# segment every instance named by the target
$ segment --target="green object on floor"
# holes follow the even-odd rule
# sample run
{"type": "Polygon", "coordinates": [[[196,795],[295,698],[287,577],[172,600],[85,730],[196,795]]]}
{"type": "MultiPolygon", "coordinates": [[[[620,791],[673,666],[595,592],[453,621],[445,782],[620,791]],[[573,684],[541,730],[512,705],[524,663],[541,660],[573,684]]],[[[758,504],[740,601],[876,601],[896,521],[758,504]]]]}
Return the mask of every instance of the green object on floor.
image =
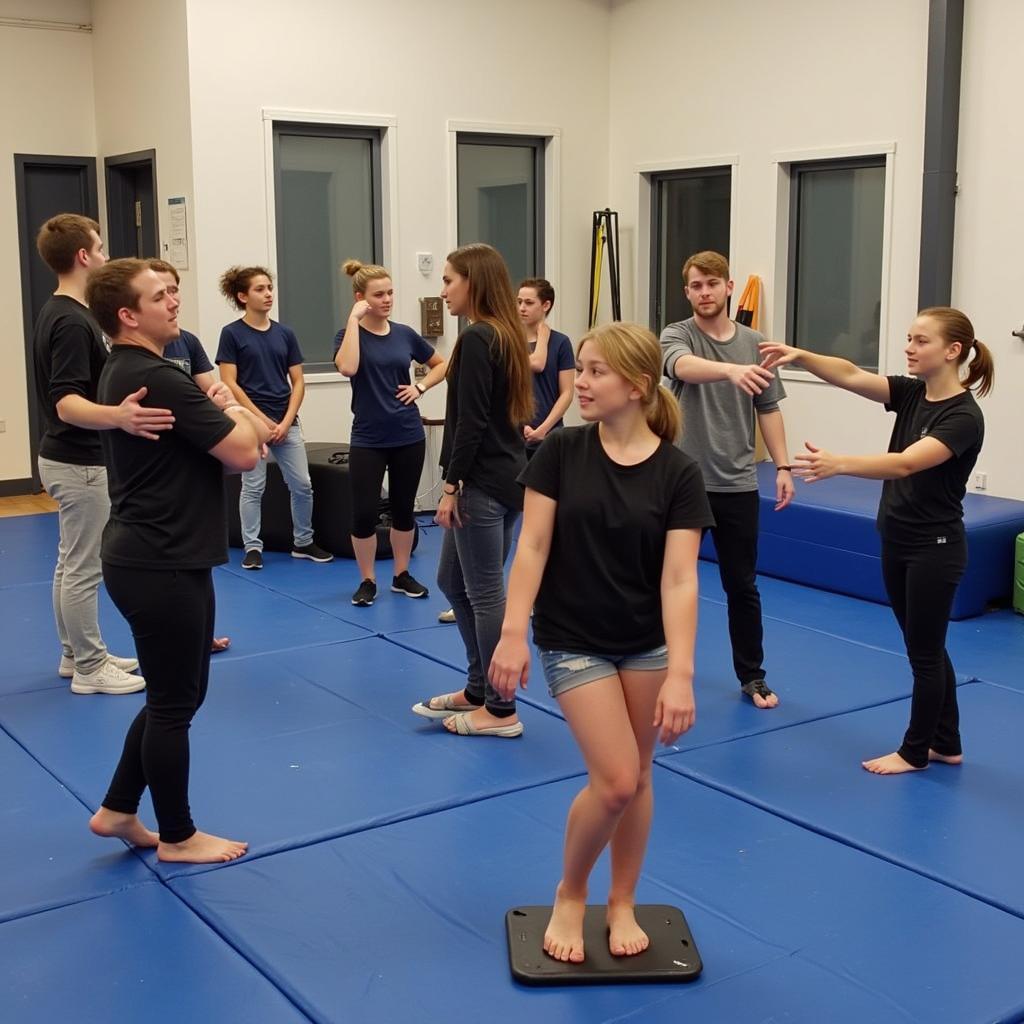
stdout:
{"type": "Polygon", "coordinates": [[[1024,532],[1016,537],[1015,554],[1015,566],[1013,600],[1013,607],[1019,613],[1024,615],[1024,532]]]}

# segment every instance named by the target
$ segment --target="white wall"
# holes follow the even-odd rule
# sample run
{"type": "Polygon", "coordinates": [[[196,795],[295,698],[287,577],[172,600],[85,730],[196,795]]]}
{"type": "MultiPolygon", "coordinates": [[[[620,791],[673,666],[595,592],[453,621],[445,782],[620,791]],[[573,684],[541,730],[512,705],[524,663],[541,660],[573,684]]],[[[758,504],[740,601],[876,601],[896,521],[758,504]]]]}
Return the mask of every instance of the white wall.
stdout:
{"type": "MultiPolygon", "coordinates": [[[[321,0],[283,6],[278,0],[251,0],[241,18],[233,5],[188,0],[196,229],[201,251],[198,324],[207,347],[214,347],[222,325],[236,315],[217,293],[216,276],[234,262],[273,262],[273,241],[267,229],[263,107],[394,118],[396,214],[390,237],[391,266],[396,286],[396,319],[418,324],[418,296],[438,294],[444,256],[453,246],[448,121],[556,126],[561,132],[560,265],[545,268],[559,292],[557,326],[575,336],[585,325],[591,211],[606,204],[608,172],[607,71],[609,13],[605,0],[525,0],[517,5],[454,0],[440,7],[415,0],[398,0],[377,12],[321,0]],[[415,252],[434,253],[435,272],[427,279],[416,270],[415,252]]],[[[350,425],[348,385],[335,380],[309,384],[302,414],[308,438],[346,439],[350,425]]],[[[443,409],[443,387],[423,402],[424,413],[439,416],[443,409]]],[[[453,322],[438,351],[454,341],[453,322]]],[[[339,327],[348,310],[338,310],[339,327]]]]}
{"type": "MultiPolygon", "coordinates": [[[[874,143],[895,144],[888,317],[882,324],[884,366],[895,372],[902,369],[901,342],[916,309],[928,7],[926,0],[864,0],[859,4],[823,3],[819,0],[776,0],[770,4],[728,0],[707,4],[689,0],[615,0],[612,13],[610,99],[611,195],[623,223],[624,313],[647,321],[647,293],[637,294],[637,280],[646,274],[645,226],[639,213],[639,165],[706,160],[710,164],[735,161],[731,264],[739,289],[750,273],[759,275],[765,285],[763,331],[781,337],[784,280],[777,272],[777,211],[779,200],[778,154],[856,147],[874,143]]],[[[792,379],[786,385],[789,397],[783,406],[791,450],[807,439],[836,450],[884,449],[892,423],[879,409],[818,383],[792,379]]]]}
{"type": "MultiPolygon", "coordinates": [[[[31,476],[26,375],[19,246],[13,154],[88,156],[95,153],[96,140],[92,78],[92,38],[86,33],[0,26],[0,96],[4,97],[2,148],[0,155],[0,307],[6,311],[0,329],[0,419],[7,425],[0,437],[0,481],[25,479],[31,476]]],[[[0,16],[8,18],[30,18],[83,23],[90,21],[88,0],[34,0],[20,3],[0,2],[0,16]]]]}
{"type": "MultiPolygon", "coordinates": [[[[156,151],[157,208],[161,257],[166,258],[170,230],[167,197],[185,195],[190,215],[193,195],[190,102],[188,83],[188,48],[185,0],[165,0],[152,4],[140,4],[134,0],[93,0],[94,71],[97,144],[101,179],[104,158],[152,149],[156,151]]],[[[195,321],[197,302],[197,257],[194,219],[187,224],[191,250],[189,269],[181,271],[182,324],[188,329],[195,321]]]]}
{"type": "Polygon", "coordinates": [[[1024,165],[1024,119],[1019,115],[1022,92],[1020,70],[1020,41],[1024,36],[1024,6],[1017,0],[974,0],[966,5],[958,165],[959,193],[957,203],[953,303],[970,315],[978,337],[991,347],[996,364],[996,389],[981,403],[986,417],[986,441],[976,469],[988,473],[988,493],[1024,499],[1024,460],[1021,456],[1021,410],[1024,381],[1024,340],[1013,337],[1010,331],[1024,329],[1024,255],[1024,189],[1021,169],[1024,165]]]}

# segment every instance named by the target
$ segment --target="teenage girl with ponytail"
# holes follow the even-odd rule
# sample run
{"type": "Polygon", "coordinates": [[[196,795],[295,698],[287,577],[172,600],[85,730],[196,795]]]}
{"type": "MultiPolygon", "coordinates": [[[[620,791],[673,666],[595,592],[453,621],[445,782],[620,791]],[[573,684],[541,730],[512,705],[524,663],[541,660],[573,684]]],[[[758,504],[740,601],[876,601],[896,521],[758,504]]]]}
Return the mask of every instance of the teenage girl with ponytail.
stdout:
{"type": "Polygon", "coordinates": [[[968,560],[961,501],[984,439],[984,418],[972,391],[984,397],[994,385],[994,365],[989,349],[974,337],[973,325],[961,311],[943,306],[922,310],[909,329],[905,351],[909,376],[883,376],[863,370],[843,359],[816,354],[774,342],[760,345],[766,368],[794,363],[825,381],[885,405],[896,417],[887,454],[858,456],[832,454],[806,441],[806,451],[794,457],[794,473],[810,483],[838,474],[884,480],[877,522],[882,541],[882,572],[892,608],[903,633],[914,680],[909,727],[898,751],[863,762],[864,769],[883,776],[924,769],[931,760],[955,765],[962,762],[955,674],[944,644],[955,592],[968,560]]]}
{"type": "Polygon", "coordinates": [[[635,890],[642,866],[652,815],[651,763],[656,740],[670,745],[693,725],[695,713],[693,682],[698,589],[697,556],[702,530],[713,522],[700,470],[675,444],[681,429],[681,412],[673,396],[661,384],[661,349],[652,333],[634,324],[612,323],[588,333],[578,345],[576,391],[584,426],[565,428],[549,435],[520,478],[526,487],[524,520],[511,573],[502,636],[490,665],[490,681],[500,696],[509,697],[529,680],[528,622],[533,608],[533,629],[549,691],[556,698],[582,752],[590,778],[570,808],[565,837],[563,872],[544,942],[545,951],[557,960],[581,962],[584,958],[582,929],[589,875],[600,853],[611,844],[612,868],[608,905],[609,947],[613,955],[632,955],[644,951],[650,942],[634,917],[635,890]]]}

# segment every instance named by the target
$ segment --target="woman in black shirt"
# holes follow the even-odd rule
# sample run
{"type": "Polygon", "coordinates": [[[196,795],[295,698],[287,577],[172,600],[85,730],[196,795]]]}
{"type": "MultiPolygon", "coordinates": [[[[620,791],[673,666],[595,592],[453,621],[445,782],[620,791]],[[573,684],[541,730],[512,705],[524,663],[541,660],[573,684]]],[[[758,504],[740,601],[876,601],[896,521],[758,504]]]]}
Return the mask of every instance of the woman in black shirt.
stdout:
{"type": "Polygon", "coordinates": [[[606,845],[612,845],[612,878],[608,901],[609,949],[614,956],[641,953],[650,942],[634,917],[634,901],[652,816],[651,765],[655,742],[672,743],[694,723],[693,668],[698,589],[696,561],[702,530],[713,522],[699,468],[673,444],[680,431],[680,408],[661,384],[660,345],[651,332],[635,324],[612,323],[585,335],[578,348],[576,389],[584,428],[566,428],[547,437],[521,478],[526,487],[524,521],[510,578],[508,606],[500,640],[490,665],[491,684],[503,698],[528,685],[529,657],[526,634],[532,608],[535,640],[551,694],[556,697],[586,761],[589,782],[574,800],[567,822],[563,872],[543,947],[556,960],[581,962],[584,958],[582,929],[590,871],[606,845]]]}
{"type": "Polygon", "coordinates": [[[909,377],[872,374],[845,360],[769,342],[761,346],[766,367],[796,363],[825,381],[882,404],[897,415],[887,454],[870,456],[836,455],[806,443],[807,451],[794,457],[796,475],[811,483],[837,474],[884,480],[877,521],[882,540],[882,572],[892,607],[901,628],[914,678],[910,724],[898,751],[862,763],[869,772],[886,775],[924,769],[931,760],[957,765],[962,762],[955,674],[944,644],[955,591],[967,563],[967,548],[962,519],[962,497],[984,440],[984,420],[971,389],[983,397],[993,387],[994,365],[988,348],[975,339],[973,325],[961,311],[946,307],[923,309],[911,326],[905,350],[909,377]]]}
{"type": "Polygon", "coordinates": [[[446,529],[438,566],[438,585],[451,603],[466,650],[469,676],[464,690],[427,699],[413,706],[414,713],[433,719],[443,719],[450,732],[464,736],[517,737],[524,729],[517,717],[514,696],[502,699],[486,680],[486,670],[499,637],[505,604],[503,568],[522,507],[522,488],[516,479],[526,464],[522,426],[532,418],[533,398],[528,348],[506,265],[500,255],[489,245],[475,242],[450,253],[444,268],[442,294],[452,315],[467,317],[471,324],[459,335],[449,363],[446,413],[441,455],[443,486],[435,521],[446,529]]]}

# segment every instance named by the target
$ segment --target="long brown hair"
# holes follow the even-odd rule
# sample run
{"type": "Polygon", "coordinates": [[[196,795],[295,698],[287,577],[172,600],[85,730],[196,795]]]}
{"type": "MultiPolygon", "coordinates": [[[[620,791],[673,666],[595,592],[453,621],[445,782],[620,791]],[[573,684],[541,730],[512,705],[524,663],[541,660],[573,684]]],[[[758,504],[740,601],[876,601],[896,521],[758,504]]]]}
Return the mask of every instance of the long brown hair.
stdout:
{"type": "Polygon", "coordinates": [[[968,389],[977,389],[978,397],[983,397],[989,393],[994,385],[994,363],[990,349],[974,336],[974,327],[966,315],[960,310],[950,307],[931,307],[920,311],[917,316],[931,318],[937,322],[942,336],[949,345],[956,342],[962,346],[958,359],[958,368],[967,365],[967,375],[961,382],[968,389]]]}
{"type": "Polygon", "coordinates": [[[662,372],[662,352],[659,342],[650,330],[635,323],[623,322],[612,322],[596,328],[584,335],[577,346],[577,358],[584,343],[589,340],[599,349],[610,369],[623,378],[642,393],[642,407],[649,428],[658,436],[671,443],[676,443],[682,431],[682,415],[678,402],[669,390],[660,383],[662,372]]]}
{"type": "MultiPolygon", "coordinates": [[[[488,323],[495,332],[499,357],[507,377],[509,398],[508,411],[510,422],[516,426],[530,421],[534,412],[532,375],[529,365],[529,350],[524,328],[518,316],[508,268],[500,254],[492,247],[484,243],[472,243],[460,247],[447,256],[447,263],[461,276],[467,279],[469,308],[473,321],[488,323]]],[[[456,341],[447,372],[450,376],[456,364],[460,342],[456,341]]]]}

